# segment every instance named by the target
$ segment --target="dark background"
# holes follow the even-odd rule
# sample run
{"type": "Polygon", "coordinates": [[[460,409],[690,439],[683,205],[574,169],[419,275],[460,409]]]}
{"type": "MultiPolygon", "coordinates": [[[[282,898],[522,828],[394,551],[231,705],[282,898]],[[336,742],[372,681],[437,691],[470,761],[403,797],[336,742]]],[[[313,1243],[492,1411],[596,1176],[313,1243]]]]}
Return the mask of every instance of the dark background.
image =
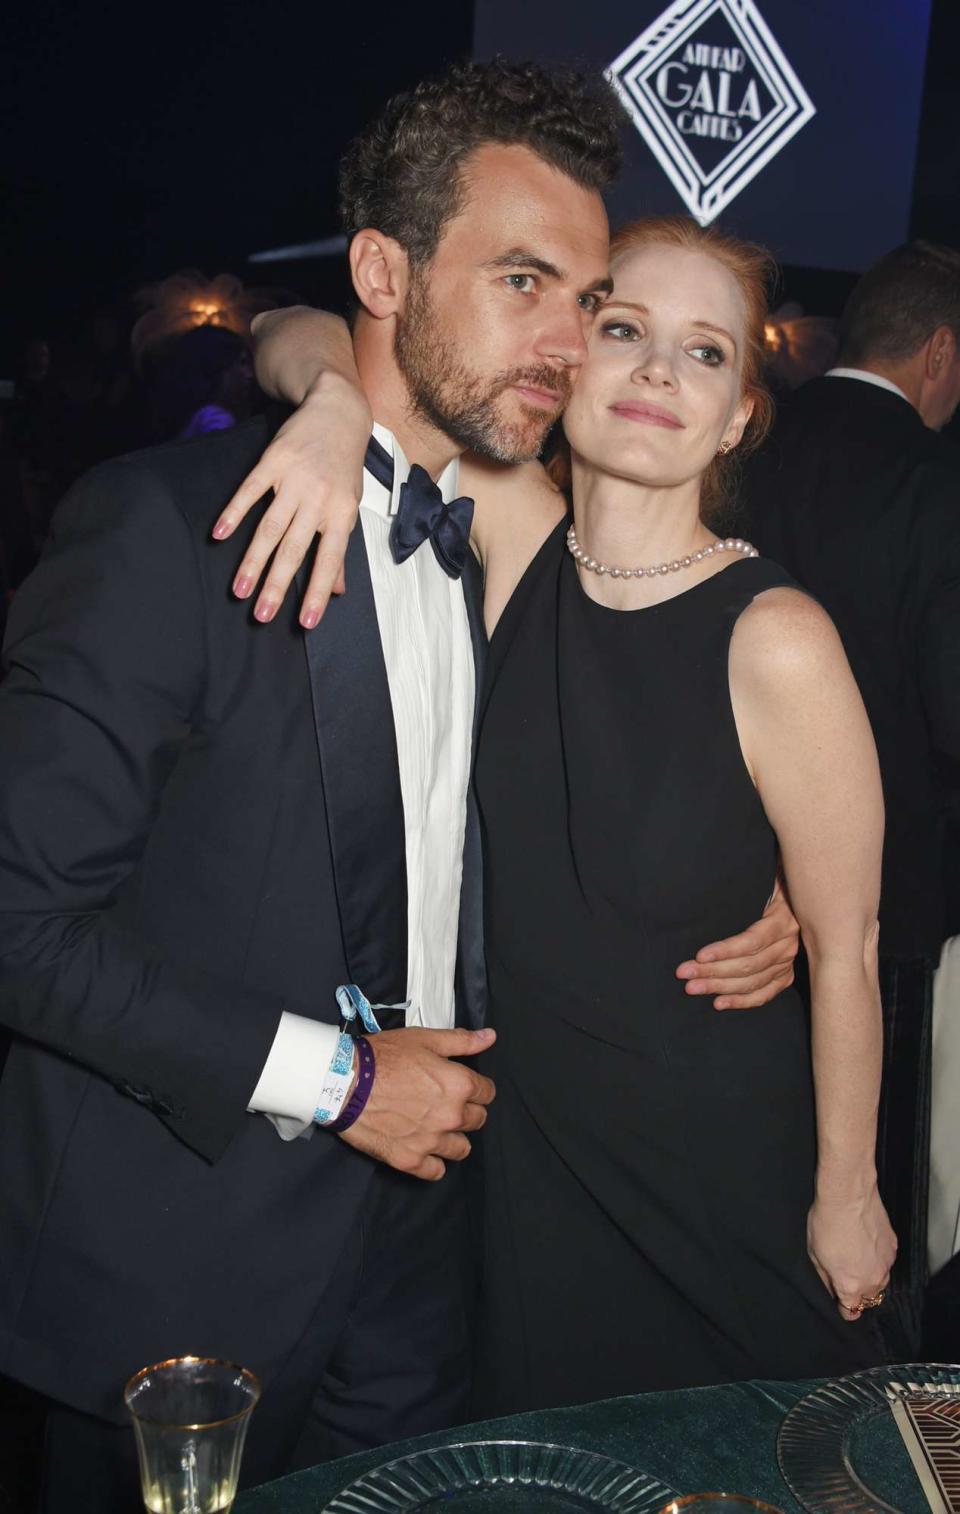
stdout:
{"type": "MultiPolygon", "coordinates": [[[[75,326],[92,310],[127,296],[139,285],[183,267],[234,271],[251,284],[282,283],[310,298],[333,298],[341,286],[338,260],[252,267],[245,260],[252,251],[329,235],[337,230],[334,199],[336,163],[343,146],[388,95],[471,50],[474,6],[467,0],[417,0],[403,7],[374,0],[351,9],[318,3],[212,0],[139,8],[117,1],[35,0],[6,8],[0,84],[4,200],[0,259],[3,317],[0,332],[0,378],[11,377],[26,338],[75,326]]],[[[960,135],[958,115],[959,0],[934,0],[911,229],[916,234],[960,244],[960,135]]],[[[852,282],[845,274],[787,269],[785,292],[815,313],[834,314],[852,282]]],[[[585,29],[590,25],[590,4],[583,0],[585,29]]]]}

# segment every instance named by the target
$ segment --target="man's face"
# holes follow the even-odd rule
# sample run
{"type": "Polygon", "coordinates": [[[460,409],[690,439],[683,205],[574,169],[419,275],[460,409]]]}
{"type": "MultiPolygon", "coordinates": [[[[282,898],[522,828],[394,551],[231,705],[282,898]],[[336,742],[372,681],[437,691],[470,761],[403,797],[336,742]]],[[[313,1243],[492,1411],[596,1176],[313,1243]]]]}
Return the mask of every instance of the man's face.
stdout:
{"type": "Polygon", "coordinates": [[[464,166],[467,202],[446,228],[431,262],[413,269],[403,312],[397,319],[396,357],[417,411],[446,435],[486,457],[514,463],[537,455],[552,424],[563,410],[585,353],[595,312],[609,288],[607,220],[600,195],[580,187],[524,147],[487,144],[469,156],[464,166]]]}

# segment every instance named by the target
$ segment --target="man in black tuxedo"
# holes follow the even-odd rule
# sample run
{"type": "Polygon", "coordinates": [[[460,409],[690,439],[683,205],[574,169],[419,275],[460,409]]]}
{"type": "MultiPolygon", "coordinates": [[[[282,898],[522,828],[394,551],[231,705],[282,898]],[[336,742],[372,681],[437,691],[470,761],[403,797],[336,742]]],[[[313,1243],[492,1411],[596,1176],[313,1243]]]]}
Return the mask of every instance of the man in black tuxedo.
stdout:
{"type": "Polygon", "coordinates": [[[960,253],[917,241],[885,256],[858,284],[843,315],[839,366],[784,400],[770,441],[750,467],[747,479],[752,539],[822,602],[837,624],[870,717],[878,749],[887,810],[880,920],[881,981],[885,1021],[885,1067],[878,1149],[881,1190],[901,1247],[894,1279],[903,1334],[895,1343],[899,1355],[917,1350],[926,1255],[931,985],[944,934],[942,766],[960,757],[960,451],[938,435],[960,402],[960,253]]]}
{"type": "Polygon", "coordinates": [[[344,176],[361,373],[379,425],[347,565],[351,588],[309,638],[293,620],[243,627],[229,589],[236,558],[209,540],[213,522],[270,437],[262,422],[110,463],[83,479],[60,509],[42,563],[15,598],[0,697],[0,1016],[13,1035],[0,1101],[0,1369],[50,1397],[45,1507],[117,1509],[137,1498],[121,1394],[126,1376],[145,1363],[188,1352],[235,1358],[265,1381],[248,1442],[247,1481],[261,1481],[295,1464],[442,1426],[462,1418],[468,1377],[469,1268],[460,1181],[443,1164],[461,1160],[494,1092],[488,1080],[450,1059],[482,1050],[482,964],[477,836],[467,797],[479,615],[467,501],[455,500],[463,417],[431,409],[410,375],[431,368],[430,334],[403,314],[414,265],[438,266],[438,246],[471,215],[497,257],[520,245],[560,269],[545,318],[524,324],[519,300],[472,312],[484,335],[471,356],[492,445],[511,458],[536,454],[583,353],[590,310],[608,284],[606,218],[599,192],[618,165],[617,115],[604,86],[496,64],[462,70],[391,105],[354,151],[344,176]],[[377,1006],[374,1089],[361,1116],[341,1137],[319,1127],[353,1098],[358,1052],[340,1075],[337,988],[352,982],[377,1006]],[[556,409],[534,408],[501,377],[559,373],[556,409]],[[485,151],[493,160],[468,201],[458,176],[485,151]],[[365,214],[371,182],[381,189],[374,224],[365,214]],[[402,180],[398,161],[420,174],[416,196],[402,180]],[[296,1447],[313,1400],[310,1441],[296,1447]]]}
{"type": "MultiPolygon", "coordinates": [[[[294,1465],[456,1422],[467,1391],[471,1267],[458,1169],[494,1092],[488,1081],[450,1058],[481,1050],[492,1037],[477,1028],[484,1013],[478,834],[467,796],[477,654],[483,650],[476,567],[468,546],[471,501],[457,499],[457,454],[465,444],[509,461],[535,455],[568,394],[594,310],[607,287],[607,224],[599,192],[618,164],[617,118],[608,94],[574,76],[497,63],[467,66],[394,102],[349,155],[343,177],[361,380],[377,421],[346,565],[349,591],[308,635],[291,617],[243,623],[229,591],[238,556],[210,541],[212,525],[269,440],[262,422],[126,458],[91,473],[64,502],[40,566],[15,599],[0,697],[0,1020],[14,1035],[0,1097],[0,1369],[50,1397],[45,1509],[121,1509],[137,1497],[120,1390],[133,1369],[182,1352],[228,1357],[255,1369],[265,1383],[248,1442],[246,1481],[262,1481],[294,1465]],[[336,991],[352,982],[369,998],[382,1027],[360,1052],[340,1041],[336,991]],[[374,1056],[370,1100],[349,1130],[319,1129],[357,1106],[359,1060],[374,1056]]],[[[242,531],[241,554],[263,508],[242,531]]]]}

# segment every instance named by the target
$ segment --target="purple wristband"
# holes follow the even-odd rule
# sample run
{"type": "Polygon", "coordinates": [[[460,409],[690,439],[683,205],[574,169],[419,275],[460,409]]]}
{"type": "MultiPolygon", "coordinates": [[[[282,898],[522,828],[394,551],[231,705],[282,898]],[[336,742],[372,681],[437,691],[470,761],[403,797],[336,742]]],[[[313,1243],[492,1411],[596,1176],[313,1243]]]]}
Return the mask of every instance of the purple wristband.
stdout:
{"type": "Polygon", "coordinates": [[[327,1130],[339,1134],[352,1126],[362,1113],[372,1092],[376,1070],[375,1057],[369,1041],[365,1036],[357,1036],[355,1040],[359,1061],[359,1073],[355,1087],[345,1107],[335,1120],[326,1125],[327,1130]]]}

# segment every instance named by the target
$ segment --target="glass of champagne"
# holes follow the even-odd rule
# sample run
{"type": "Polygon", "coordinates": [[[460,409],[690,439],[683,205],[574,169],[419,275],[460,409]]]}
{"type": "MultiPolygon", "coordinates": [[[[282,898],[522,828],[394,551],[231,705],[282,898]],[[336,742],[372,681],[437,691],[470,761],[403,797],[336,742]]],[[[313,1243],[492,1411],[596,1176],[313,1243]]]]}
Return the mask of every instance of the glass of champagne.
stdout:
{"type": "Polygon", "coordinates": [[[262,1392],[255,1374],[232,1363],[189,1355],[144,1368],[131,1378],[124,1391],[124,1401],[132,1416],[137,1442],[143,1499],[149,1514],[227,1514],[236,1496],[241,1458],[250,1418],[262,1392]]]}

